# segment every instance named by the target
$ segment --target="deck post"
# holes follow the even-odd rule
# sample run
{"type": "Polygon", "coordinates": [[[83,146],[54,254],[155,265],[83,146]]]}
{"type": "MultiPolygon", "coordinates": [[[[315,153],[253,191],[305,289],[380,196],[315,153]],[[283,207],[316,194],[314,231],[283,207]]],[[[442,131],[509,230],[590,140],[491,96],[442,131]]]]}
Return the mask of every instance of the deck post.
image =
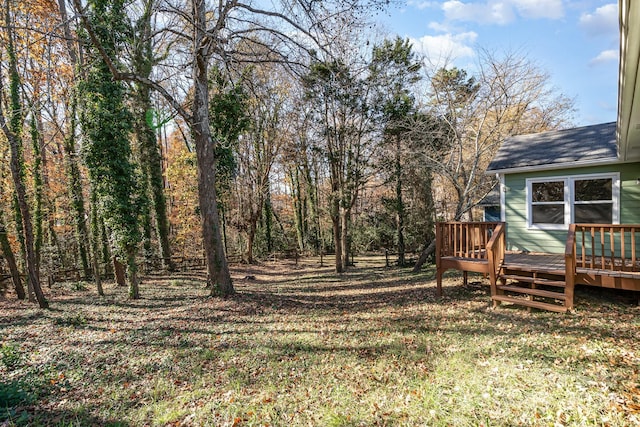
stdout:
{"type": "MultiPolygon", "coordinates": [[[[573,310],[574,300],[574,293],[576,274],[577,253],[576,248],[576,224],[570,224],[565,248],[565,307],[569,310],[573,310]]],[[[582,252],[584,257],[584,246],[583,244],[582,252]]]]}
{"type": "Polygon", "coordinates": [[[492,302],[493,308],[497,308],[498,305],[500,305],[500,301],[492,297],[504,293],[497,288],[497,282],[504,259],[506,246],[505,237],[505,227],[503,223],[497,225],[493,231],[492,235],[486,245],[491,293],[493,304],[492,302]]]}

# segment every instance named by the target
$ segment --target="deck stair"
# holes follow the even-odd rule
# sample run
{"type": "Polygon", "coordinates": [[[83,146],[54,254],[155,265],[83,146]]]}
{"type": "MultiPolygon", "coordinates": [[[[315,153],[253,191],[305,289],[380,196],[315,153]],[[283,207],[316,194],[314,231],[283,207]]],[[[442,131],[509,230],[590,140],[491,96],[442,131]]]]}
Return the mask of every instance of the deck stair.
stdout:
{"type": "Polygon", "coordinates": [[[568,312],[571,302],[565,293],[566,284],[564,279],[564,275],[560,272],[546,273],[541,273],[533,269],[521,266],[517,267],[502,267],[492,298],[495,307],[504,302],[523,306],[557,312],[568,312]]]}

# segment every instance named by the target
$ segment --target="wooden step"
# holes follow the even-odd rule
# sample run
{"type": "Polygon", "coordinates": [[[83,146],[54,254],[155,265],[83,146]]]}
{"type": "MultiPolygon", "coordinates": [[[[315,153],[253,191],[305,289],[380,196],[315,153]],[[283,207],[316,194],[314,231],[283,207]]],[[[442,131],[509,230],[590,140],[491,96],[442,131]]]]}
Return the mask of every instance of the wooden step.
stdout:
{"type": "Polygon", "coordinates": [[[500,275],[500,278],[516,281],[529,283],[533,283],[541,285],[545,285],[559,287],[565,287],[566,285],[565,281],[540,278],[536,278],[529,276],[525,276],[506,274],[508,275],[500,275]]]}
{"type": "Polygon", "coordinates": [[[501,290],[511,292],[524,294],[531,295],[548,298],[552,298],[564,301],[566,297],[564,293],[550,291],[539,289],[525,288],[527,287],[509,286],[500,285],[496,287],[501,290]]]}
{"type": "Polygon", "coordinates": [[[544,266],[536,265],[532,265],[514,264],[508,263],[510,264],[503,264],[503,267],[507,270],[528,272],[529,273],[535,273],[544,272],[545,274],[558,275],[564,275],[565,273],[564,269],[552,268],[547,268],[544,266]]]}
{"type": "Polygon", "coordinates": [[[551,311],[558,312],[567,312],[568,310],[565,306],[537,301],[528,300],[526,299],[516,298],[504,295],[495,295],[491,297],[493,301],[507,302],[519,305],[535,308],[551,311]]]}

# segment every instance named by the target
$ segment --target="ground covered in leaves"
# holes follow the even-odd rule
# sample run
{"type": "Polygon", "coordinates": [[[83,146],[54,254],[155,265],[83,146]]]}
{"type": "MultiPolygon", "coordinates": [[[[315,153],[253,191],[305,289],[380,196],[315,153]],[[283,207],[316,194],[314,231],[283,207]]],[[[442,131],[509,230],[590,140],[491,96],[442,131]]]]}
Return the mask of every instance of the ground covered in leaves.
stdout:
{"type": "Polygon", "coordinates": [[[42,311],[27,303],[15,301],[12,295],[0,303],[0,425],[129,426],[199,425],[228,426],[640,426],[640,309],[631,293],[578,288],[575,313],[565,315],[504,306],[491,310],[487,285],[479,279],[463,288],[459,276],[446,278],[443,299],[436,301],[433,268],[414,275],[409,269],[385,268],[381,259],[366,258],[341,277],[311,258],[295,265],[291,262],[267,262],[257,266],[233,268],[237,296],[224,300],[209,297],[201,273],[177,273],[170,276],[147,276],[141,286],[141,300],[128,300],[126,290],[107,284],[105,298],[98,297],[90,283],[56,284],[48,293],[52,309],[42,311]]]}

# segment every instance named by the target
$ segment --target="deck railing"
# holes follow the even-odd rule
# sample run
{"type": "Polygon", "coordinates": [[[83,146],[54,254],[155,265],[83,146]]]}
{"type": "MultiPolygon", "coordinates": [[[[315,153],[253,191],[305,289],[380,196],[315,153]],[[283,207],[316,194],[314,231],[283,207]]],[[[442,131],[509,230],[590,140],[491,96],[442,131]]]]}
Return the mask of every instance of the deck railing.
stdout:
{"type": "Polygon", "coordinates": [[[640,224],[613,225],[609,224],[572,224],[568,233],[567,250],[573,249],[576,268],[580,268],[598,270],[640,272],[640,224]],[[569,248],[570,240],[573,248],[569,248]]]}
{"type": "Polygon", "coordinates": [[[472,271],[489,275],[493,292],[496,282],[497,276],[504,257],[505,244],[504,223],[500,222],[438,222],[436,226],[436,256],[437,296],[442,295],[442,274],[448,269],[456,269],[463,272],[464,285],[467,283],[467,272],[472,271]]]}
{"type": "Polygon", "coordinates": [[[504,223],[498,223],[492,234],[487,246],[487,250],[489,267],[489,273],[491,289],[491,295],[497,295],[497,279],[503,264],[506,250],[506,227],[504,223]]]}
{"type": "Polygon", "coordinates": [[[488,259],[488,255],[486,249],[488,243],[497,227],[504,224],[500,222],[438,222],[436,225],[436,254],[441,257],[455,257],[471,259],[488,259]]]}
{"type": "Polygon", "coordinates": [[[565,254],[567,285],[577,283],[636,290],[640,289],[640,224],[613,225],[609,224],[571,224],[568,233],[565,254]]]}

